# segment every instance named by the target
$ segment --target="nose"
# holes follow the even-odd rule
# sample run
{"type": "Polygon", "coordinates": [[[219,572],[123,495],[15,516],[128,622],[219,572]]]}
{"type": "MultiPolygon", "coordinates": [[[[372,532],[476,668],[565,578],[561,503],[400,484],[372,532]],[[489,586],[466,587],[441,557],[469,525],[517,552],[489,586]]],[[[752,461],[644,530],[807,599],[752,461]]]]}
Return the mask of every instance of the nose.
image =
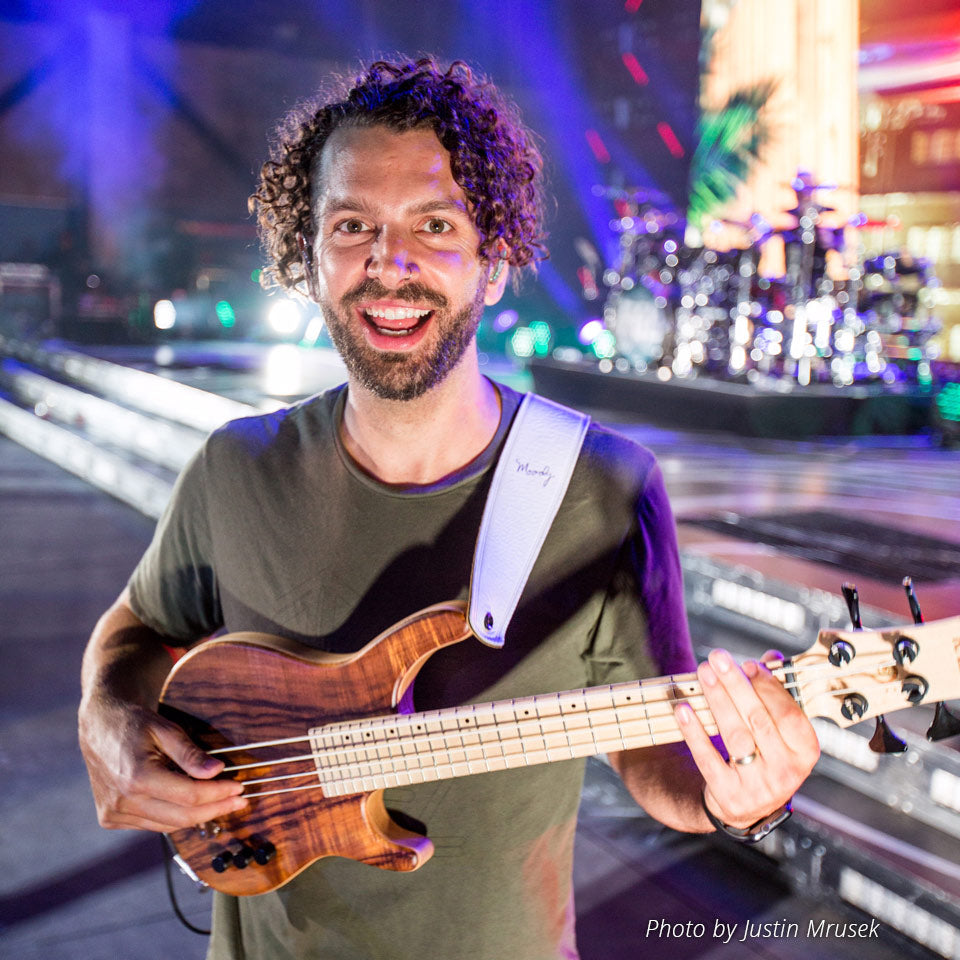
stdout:
{"type": "Polygon", "coordinates": [[[366,269],[368,276],[378,278],[385,287],[394,289],[418,273],[419,269],[413,261],[407,244],[397,231],[384,226],[379,231],[371,247],[366,269]]]}

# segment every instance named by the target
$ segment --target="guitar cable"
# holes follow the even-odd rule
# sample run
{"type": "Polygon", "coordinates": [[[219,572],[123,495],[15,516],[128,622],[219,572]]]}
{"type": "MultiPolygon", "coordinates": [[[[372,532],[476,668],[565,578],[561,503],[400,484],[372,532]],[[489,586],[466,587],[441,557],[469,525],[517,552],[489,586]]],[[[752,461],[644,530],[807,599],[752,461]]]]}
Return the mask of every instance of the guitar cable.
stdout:
{"type": "Polygon", "coordinates": [[[195,934],[207,936],[211,933],[211,929],[203,929],[190,922],[182,911],[178,903],[174,887],[171,866],[171,862],[173,855],[173,847],[166,834],[160,834],[160,838],[165,879],[168,895],[173,912],[182,925],[195,934]]]}

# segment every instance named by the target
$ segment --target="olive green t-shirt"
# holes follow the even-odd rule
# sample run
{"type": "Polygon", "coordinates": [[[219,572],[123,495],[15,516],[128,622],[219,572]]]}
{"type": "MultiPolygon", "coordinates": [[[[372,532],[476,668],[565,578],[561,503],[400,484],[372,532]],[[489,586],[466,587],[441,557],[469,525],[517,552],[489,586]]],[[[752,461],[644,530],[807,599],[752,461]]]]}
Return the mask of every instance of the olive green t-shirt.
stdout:
{"type": "MultiPolygon", "coordinates": [[[[184,645],[219,630],[270,632],[333,652],[354,652],[394,623],[429,604],[467,597],[474,545],[492,472],[521,395],[498,385],[503,409],[498,433],[479,457],[442,481],[425,487],[382,484],[362,471],[345,450],[338,435],[346,389],[341,387],[269,415],[234,421],[215,432],[184,471],[151,545],[130,579],[132,609],[145,623],[184,645]]],[[[413,873],[396,873],[338,857],[323,858],[274,893],[237,899],[216,893],[209,960],[425,960],[553,960],[576,957],[571,908],[572,848],[584,761],[572,760],[386,790],[386,807],[424,826],[436,849],[433,857],[413,873]]],[[[470,639],[437,652],[423,666],[414,684],[414,707],[424,709],[563,690],[691,669],[692,664],[673,521],[658,467],[649,451],[604,428],[592,424],[566,495],[531,575],[500,651],[470,639]]]]}

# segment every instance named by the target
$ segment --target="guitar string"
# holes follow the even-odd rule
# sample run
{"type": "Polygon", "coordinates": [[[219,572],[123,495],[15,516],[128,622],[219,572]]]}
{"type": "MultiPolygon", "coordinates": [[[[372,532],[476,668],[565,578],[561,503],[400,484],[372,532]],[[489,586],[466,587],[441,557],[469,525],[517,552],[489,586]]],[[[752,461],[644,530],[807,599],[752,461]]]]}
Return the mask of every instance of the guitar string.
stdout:
{"type": "MultiPolygon", "coordinates": [[[[626,710],[639,707],[644,709],[651,719],[673,716],[672,708],[677,704],[690,702],[704,695],[701,691],[670,700],[646,701],[642,699],[631,703],[609,704],[599,707],[589,707],[584,711],[564,714],[560,713],[543,717],[535,716],[523,721],[516,717],[511,720],[496,718],[495,711],[491,711],[491,722],[472,727],[471,731],[489,728],[504,728],[512,722],[534,723],[546,719],[577,717],[587,717],[589,713],[605,710],[626,710]],[[649,712],[657,706],[665,706],[667,710],[660,714],[649,712]]],[[[315,753],[277,760],[251,763],[225,767],[224,772],[230,772],[284,762],[294,762],[305,759],[334,757],[343,752],[364,750],[377,743],[394,744],[401,742],[400,737],[392,740],[361,741],[356,744],[343,744],[333,749],[327,748],[315,753]]],[[[255,742],[244,745],[219,748],[207,751],[210,755],[253,750],[268,747],[310,742],[317,738],[307,735],[255,742]]],[[[398,727],[411,726],[411,718],[418,714],[396,714],[357,719],[356,724],[381,722],[385,725],[391,721],[398,727]]],[[[417,736],[406,736],[401,739],[404,744],[413,744],[428,740],[438,734],[461,735],[463,731],[459,728],[451,731],[438,731],[417,736]]],[[[336,723],[319,729],[330,731],[318,734],[334,736],[349,729],[353,721],[348,721],[338,729],[336,723]]],[[[504,701],[497,704],[503,709],[511,709],[512,701],[504,701]]],[[[468,711],[471,705],[467,704],[462,707],[449,709],[468,711]]],[[[567,691],[572,696],[582,691],[567,691]]]]}
{"type": "MultiPolygon", "coordinates": [[[[589,731],[594,734],[597,730],[585,712],[573,715],[588,721],[572,728],[565,724],[562,729],[544,732],[540,721],[545,718],[531,717],[465,729],[433,731],[421,736],[402,739],[381,739],[367,740],[358,745],[343,745],[342,749],[328,749],[272,761],[267,760],[225,768],[224,772],[263,768],[298,762],[315,762],[321,759],[331,759],[337,761],[332,765],[315,768],[308,773],[298,773],[243,780],[245,785],[291,779],[308,775],[334,773],[373,763],[393,763],[410,759],[425,759],[492,745],[498,747],[534,737],[545,740],[552,735],[561,736],[589,731]],[[481,740],[468,744],[463,741],[464,734],[478,736],[493,729],[508,732],[508,738],[481,740]],[[414,752],[380,756],[382,750],[412,745],[414,752]],[[374,751],[378,756],[372,757],[358,755],[374,751]]],[[[650,726],[650,720],[674,720],[673,725],[655,732],[663,737],[678,730],[672,712],[665,712],[652,717],[648,715],[628,720],[613,721],[621,728],[630,723],[636,725],[646,722],[650,732],[643,735],[655,740],[655,735],[650,726]]],[[[704,706],[697,712],[706,718],[708,726],[713,719],[708,708],[704,706]]],[[[604,709],[616,712],[617,708],[612,705],[604,709]]],[[[380,772],[394,773],[416,768],[380,772]]],[[[542,749],[565,749],[546,746],[542,749]]],[[[557,716],[545,719],[564,719],[557,716]]],[[[355,779],[350,775],[342,779],[355,779]]]]}
{"type": "MultiPolygon", "coordinates": [[[[342,795],[331,791],[352,781],[380,777],[396,776],[400,778],[410,778],[408,783],[424,782],[430,778],[418,779],[416,774],[438,770],[437,757],[445,758],[450,751],[445,746],[439,749],[430,748],[427,752],[417,751],[411,754],[405,754],[398,757],[379,757],[365,760],[355,766],[398,760],[416,759],[420,764],[416,767],[406,767],[399,769],[387,770],[382,767],[375,772],[364,774],[353,770],[350,763],[336,767],[315,768],[301,773],[287,774],[274,777],[252,779],[243,781],[244,786],[255,784],[276,782],[299,779],[306,777],[316,778],[316,782],[298,787],[293,787],[240,794],[245,798],[250,799],[315,789],[325,789],[328,796],[342,795]],[[433,760],[433,766],[423,764],[424,760],[433,760]],[[323,776],[336,773],[336,777],[323,776]]],[[[512,754],[501,753],[455,762],[469,764],[485,764],[486,770],[468,771],[472,773],[489,772],[493,769],[506,769],[507,767],[490,768],[488,760],[505,759],[510,756],[526,760],[527,755],[522,746],[520,751],[512,754]]],[[[544,752],[551,750],[570,751],[570,756],[556,759],[573,759],[578,755],[573,752],[575,746],[568,742],[565,746],[543,747],[544,752]]],[[[497,726],[514,726],[519,728],[521,724],[532,725],[537,722],[535,717],[530,720],[497,726]]],[[[591,729],[589,725],[577,728],[572,731],[565,730],[552,731],[558,735],[591,729]]],[[[516,741],[499,739],[486,742],[497,747],[516,741]]],[[[712,719],[710,712],[706,707],[699,711],[712,719]]],[[[454,749],[466,751],[467,747],[461,743],[454,749]]],[[[385,744],[391,741],[376,741],[368,743],[369,747],[376,743],[385,744]]],[[[270,761],[252,766],[271,766],[270,761]]],[[[362,792],[357,790],[347,790],[346,794],[362,792]]],[[[469,745],[482,748],[484,743],[469,745]]],[[[313,760],[313,756],[307,755],[304,759],[313,760]]],[[[457,731],[449,731],[449,735],[455,735],[457,731]]],[[[516,739],[522,742],[523,734],[516,739]]],[[[284,759],[275,763],[290,762],[284,759]]],[[[665,731],[671,733],[679,728],[665,731]]],[[[451,769],[455,761],[450,761],[451,769]]],[[[641,734],[646,738],[650,734],[641,734]]]]}
{"type": "MultiPolygon", "coordinates": [[[[465,751],[468,746],[463,741],[463,729],[445,731],[435,731],[430,734],[405,740],[368,740],[356,745],[341,744],[339,748],[299,756],[237,766],[231,770],[276,766],[285,763],[315,761],[321,758],[337,760],[336,765],[303,772],[244,780],[245,785],[263,784],[310,777],[318,777],[324,774],[338,774],[334,779],[327,778],[306,786],[268,791],[257,791],[244,795],[252,798],[321,787],[335,788],[338,784],[375,777],[398,776],[404,778],[425,770],[436,770],[438,757],[445,758],[449,755],[451,740],[455,751],[465,751]],[[414,753],[410,753],[384,757],[379,755],[383,746],[388,748],[415,743],[414,753]],[[395,764],[413,757],[419,762],[419,766],[396,769],[395,764]],[[361,772],[364,766],[370,768],[375,764],[380,768],[375,771],[361,772]],[[368,754],[372,749],[378,756],[355,756],[361,752],[368,754]],[[433,767],[423,765],[422,761],[433,759],[433,767]],[[395,769],[385,769],[384,762],[390,763],[395,769]],[[427,753],[422,752],[420,748],[424,743],[428,748],[427,753]],[[355,755],[351,761],[349,754],[355,755]]],[[[488,725],[497,728],[498,732],[505,729],[513,730],[521,742],[532,731],[524,731],[522,727],[539,728],[536,734],[544,740],[544,750],[573,749],[569,741],[566,747],[546,747],[546,733],[542,728],[539,717],[532,717],[526,720],[501,721],[488,725]]],[[[570,729],[564,723],[564,729],[549,732],[559,735],[580,732],[587,730],[596,735],[587,713],[577,713],[569,716],[584,717],[589,723],[570,729]]],[[[649,722],[666,719],[676,722],[671,709],[654,715],[648,714],[633,723],[647,721],[650,732],[642,735],[655,739],[649,722]]],[[[455,761],[459,763],[486,763],[488,757],[482,756],[471,760],[455,761]]],[[[486,741],[498,746],[515,741],[513,737],[505,741],[501,738],[496,741],[486,741]]],[[[604,708],[595,708],[594,715],[603,709],[613,711],[616,718],[617,707],[613,704],[604,708]]],[[[713,716],[705,705],[701,712],[712,722],[713,716]]],[[[676,732],[678,728],[672,724],[666,731],[658,730],[659,734],[676,732]]],[[[469,746],[483,750],[484,741],[469,746]]],[[[521,751],[511,756],[525,757],[525,750],[521,746],[521,751]]],[[[474,726],[469,732],[482,729],[474,726]]],[[[377,719],[390,720],[395,718],[386,717],[377,719]]],[[[511,755],[500,752],[502,757],[511,755]]],[[[311,738],[287,738],[305,740],[311,738]]],[[[669,707],[673,702],[662,704],[669,707]]],[[[616,723],[621,722],[617,716],[616,723]]],[[[782,668],[775,669],[782,672],[782,668]]]]}
{"type": "MultiPolygon", "coordinates": [[[[211,755],[223,754],[267,747],[277,746],[309,741],[311,738],[308,734],[291,737],[260,741],[211,749],[206,752],[211,755]]],[[[699,684],[695,673],[678,674],[661,683],[653,683],[645,681],[638,681],[633,686],[640,688],[642,693],[689,682],[699,684]]],[[[397,714],[378,717],[362,718],[355,722],[360,723],[365,720],[392,719],[406,720],[415,714],[397,714]]],[[[603,686],[581,690],[563,691],[564,695],[581,695],[587,690],[603,690],[603,686]]],[[[682,703],[703,693],[695,693],[668,702],[673,703],[682,703]]],[[[783,667],[777,667],[772,671],[774,675],[791,671],[783,667]]],[[[785,688],[801,686],[798,682],[786,682],[782,684],[785,688]]],[[[497,701],[496,705],[505,707],[515,701],[497,701]]],[[[456,707],[443,709],[456,710],[456,707]]],[[[538,695],[548,697],[549,695],[538,695]]],[[[472,706],[468,704],[463,707],[472,706]]],[[[814,668],[804,668],[809,670],[814,668]]]]}
{"type": "MultiPolygon", "coordinates": [[[[883,654],[866,655],[860,656],[857,670],[843,672],[827,663],[795,668],[789,660],[770,671],[776,676],[792,673],[796,677],[803,675],[803,680],[798,679],[781,683],[785,689],[798,688],[805,683],[815,682],[819,678],[810,676],[818,672],[828,674],[830,678],[844,678],[850,674],[863,673],[861,666],[865,657],[886,656],[883,654]]],[[[672,715],[672,706],[688,702],[704,695],[694,672],[675,676],[660,683],[637,682],[641,694],[691,682],[697,684],[698,688],[694,693],[666,701],[660,701],[620,704],[619,708],[626,709],[637,706],[651,707],[662,704],[671,708],[667,713],[672,715]]],[[[269,747],[311,742],[314,738],[307,734],[210,749],[207,753],[214,755],[246,751],[269,747]]],[[[326,751],[322,753],[228,767],[222,772],[231,772],[249,768],[336,755],[337,751],[326,751]]],[[[400,726],[408,725],[415,714],[397,714],[357,719],[357,723],[397,720],[400,726]]],[[[368,745],[361,744],[355,745],[341,745],[340,750],[364,750],[368,745]]],[[[895,660],[887,660],[875,665],[879,668],[896,665],[895,660]]],[[[501,701],[498,705],[507,709],[514,701],[501,701]]],[[[564,693],[571,695],[579,695],[587,691],[572,690],[564,693]]],[[[412,736],[403,742],[416,742],[418,738],[412,736]]],[[[352,721],[340,725],[341,729],[348,728],[352,721]]],[[[492,726],[509,721],[498,721],[494,718],[492,726]]],[[[618,709],[617,705],[611,705],[605,709],[618,709]]],[[[469,708],[469,704],[462,708],[448,708],[452,710],[469,708]]],[[[587,688],[588,690],[601,690],[605,688],[587,688]]],[[[579,713],[572,715],[583,716],[587,714],[579,713]]]]}
{"type": "MultiPolygon", "coordinates": [[[[463,735],[477,735],[495,730],[499,732],[516,730],[521,739],[530,733],[522,728],[539,728],[535,735],[544,736],[542,721],[562,721],[563,728],[545,733],[571,733],[594,729],[590,718],[607,711],[613,712],[615,718],[612,722],[622,724],[647,722],[648,728],[653,721],[668,720],[668,727],[658,733],[677,731],[672,705],[679,702],[688,702],[696,697],[673,701],[659,701],[653,704],[607,705],[573,713],[496,720],[464,728],[428,731],[412,736],[363,740],[353,743],[342,743],[303,754],[271,760],[258,761],[226,767],[222,772],[231,772],[274,766],[286,763],[325,760],[337,761],[376,749],[414,746],[414,753],[400,756],[419,755],[419,747],[426,746],[431,750],[438,739],[451,742],[455,750],[463,748],[463,735]],[[617,711],[624,711],[638,707],[648,707],[639,716],[622,720],[616,716],[617,711]],[[568,726],[571,719],[579,719],[587,721],[575,727],[568,726]],[[648,708],[663,705],[667,710],[655,713],[648,708]]],[[[705,705],[696,711],[712,719],[709,709],[705,705]]],[[[396,721],[394,716],[370,718],[379,721],[396,721]]],[[[478,742],[499,744],[505,741],[498,739],[478,742]]],[[[296,738],[302,742],[317,739],[309,736],[296,738]]],[[[338,731],[333,731],[319,736],[336,736],[338,731]]]]}

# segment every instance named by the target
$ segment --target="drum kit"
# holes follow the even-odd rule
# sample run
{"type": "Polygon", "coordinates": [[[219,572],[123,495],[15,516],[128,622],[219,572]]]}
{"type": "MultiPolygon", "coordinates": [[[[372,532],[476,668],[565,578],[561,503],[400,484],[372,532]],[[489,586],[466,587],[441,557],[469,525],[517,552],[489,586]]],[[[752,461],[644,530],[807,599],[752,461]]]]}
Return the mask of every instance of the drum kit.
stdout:
{"type": "Polygon", "coordinates": [[[928,383],[935,350],[929,341],[939,326],[929,306],[935,281],[928,262],[893,251],[864,258],[861,241],[852,260],[845,236],[880,226],[861,215],[839,226],[829,224],[835,209],[817,202],[816,191],[836,189],[801,170],[791,184],[798,200],[789,213],[796,223],[778,231],[757,214],[744,223],[724,222],[745,239],[744,245],[724,250],[686,243],[683,219],[662,209],[663,196],[651,191],[595,188],[595,192],[612,200],[616,215],[609,226],[620,237],[615,264],[602,270],[599,256],[585,240],[577,243],[584,264],[579,274],[587,299],[598,299],[601,285],[607,288],[603,311],[604,326],[615,335],[618,370],[654,371],[662,380],[702,376],[788,388],[792,385],[875,383],[890,385],[928,383]],[[782,248],[782,257],[767,257],[769,250],[782,248]],[[771,273],[768,260],[783,266],[771,273]]]}

